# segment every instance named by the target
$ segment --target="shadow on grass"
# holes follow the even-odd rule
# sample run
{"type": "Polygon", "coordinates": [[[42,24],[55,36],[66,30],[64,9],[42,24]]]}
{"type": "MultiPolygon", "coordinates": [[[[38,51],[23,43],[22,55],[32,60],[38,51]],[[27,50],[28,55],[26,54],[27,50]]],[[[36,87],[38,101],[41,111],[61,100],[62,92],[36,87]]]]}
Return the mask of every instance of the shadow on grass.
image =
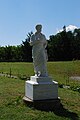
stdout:
{"type": "Polygon", "coordinates": [[[60,102],[60,106],[58,108],[54,107],[52,111],[52,113],[53,111],[55,115],[56,114],[58,116],[69,118],[72,120],[79,120],[79,118],[77,114],[73,112],[71,112],[63,107],[63,106],[60,102]]]}
{"type": "MultiPolygon", "coordinates": [[[[47,112],[51,111],[52,112],[56,115],[61,117],[65,117],[70,119],[71,120],[79,120],[79,118],[77,114],[73,112],[71,112],[63,107],[63,106],[60,102],[57,104],[53,104],[49,102],[50,103],[46,102],[48,103],[44,102],[46,103],[42,102],[36,102],[38,103],[34,102],[36,103],[28,103],[27,106],[30,107],[34,108],[35,109],[47,112]]],[[[26,103],[26,102],[25,101],[25,103],[26,103]]]]}

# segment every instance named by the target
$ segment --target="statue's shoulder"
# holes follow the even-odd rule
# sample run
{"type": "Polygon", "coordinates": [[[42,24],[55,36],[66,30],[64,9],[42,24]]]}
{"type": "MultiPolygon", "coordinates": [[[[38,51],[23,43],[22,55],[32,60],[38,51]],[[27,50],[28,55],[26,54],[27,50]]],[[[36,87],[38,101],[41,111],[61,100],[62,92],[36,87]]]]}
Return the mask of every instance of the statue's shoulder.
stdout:
{"type": "Polygon", "coordinates": [[[41,34],[42,36],[46,36],[42,33],[41,34]]]}
{"type": "Polygon", "coordinates": [[[41,34],[44,39],[46,39],[46,37],[42,32],[41,34]]]}

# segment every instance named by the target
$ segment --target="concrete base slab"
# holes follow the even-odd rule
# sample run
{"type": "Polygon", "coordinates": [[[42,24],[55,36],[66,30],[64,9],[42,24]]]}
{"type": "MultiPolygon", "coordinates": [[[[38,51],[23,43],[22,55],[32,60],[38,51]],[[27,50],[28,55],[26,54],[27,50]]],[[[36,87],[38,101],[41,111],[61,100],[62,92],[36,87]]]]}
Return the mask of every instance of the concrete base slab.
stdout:
{"type": "Polygon", "coordinates": [[[59,109],[60,105],[60,98],[59,97],[56,99],[50,99],[46,100],[48,99],[44,100],[32,100],[28,98],[25,96],[24,95],[23,100],[27,105],[28,105],[37,109],[42,110],[46,110],[47,111],[55,109],[59,109]]]}

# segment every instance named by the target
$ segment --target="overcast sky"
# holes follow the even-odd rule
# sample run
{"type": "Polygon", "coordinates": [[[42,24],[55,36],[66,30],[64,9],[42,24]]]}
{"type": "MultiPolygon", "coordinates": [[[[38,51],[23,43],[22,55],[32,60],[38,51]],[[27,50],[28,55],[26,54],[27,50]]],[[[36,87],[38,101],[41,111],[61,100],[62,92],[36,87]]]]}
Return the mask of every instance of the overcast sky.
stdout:
{"type": "Polygon", "coordinates": [[[64,25],[71,27],[69,25],[75,26],[79,28],[80,26],[80,0],[0,0],[0,46],[13,45],[20,45],[22,42],[22,40],[25,40],[26,36],[27,33],[31,31],[35,32],[35,25],[39,23],[43,25],[43,30],[42,32],[46,35],[47,39],[50,35],[55,34],[56,34],[56,32],[63,28],[64,25]]]}

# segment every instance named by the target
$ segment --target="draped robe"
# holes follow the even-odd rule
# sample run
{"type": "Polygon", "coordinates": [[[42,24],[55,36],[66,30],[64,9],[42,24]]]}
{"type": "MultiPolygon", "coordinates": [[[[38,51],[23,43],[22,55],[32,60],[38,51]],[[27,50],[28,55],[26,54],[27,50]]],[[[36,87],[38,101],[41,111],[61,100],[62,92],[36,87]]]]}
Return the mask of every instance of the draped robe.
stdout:
{"type": "Polygon", "coordinates": [[[47,76],[47,65],[46,67],[47,63],[47,54],[46,49],[45,49],[47,45],[47,41],[45,35],[44,35],[41,33],[37,33],[33,34],[31,38],[30,43],[32,46],[32,56],[33,60],[34,68],[35,75],[40,76],[47,76]]]}

